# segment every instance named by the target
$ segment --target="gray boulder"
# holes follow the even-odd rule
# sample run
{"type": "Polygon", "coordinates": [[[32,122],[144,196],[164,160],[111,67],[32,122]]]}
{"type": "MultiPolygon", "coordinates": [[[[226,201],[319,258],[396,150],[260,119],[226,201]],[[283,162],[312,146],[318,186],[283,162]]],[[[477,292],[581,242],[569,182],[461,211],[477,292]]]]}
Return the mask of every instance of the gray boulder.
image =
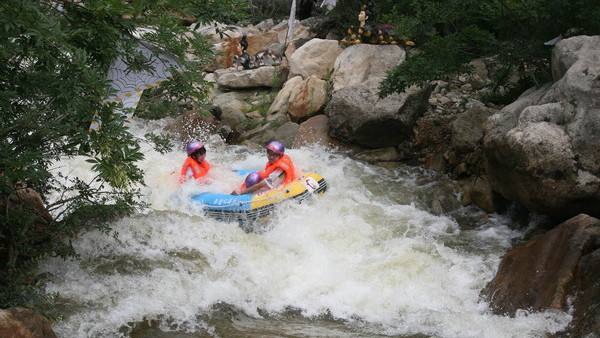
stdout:
{"type": "Polygon", "coordinates": [[[337,57],[342,51],[337,41],[333,40],[312,39],[295,51],[290,58],[290,77],[299,75],[306,79],[310,76],[314,75],[323,80],[332,70],[337,57]]]}
{"type": "Polygon", "coordinates": [[[519,201],[530,209],[564,218],[583,213],[600,216],[600,43],[600,37],[580,36],[560,41],[553,51],[553,72],[556,82],[526,92],[516,101],[489,118],[484,139],[484,148],[490,182],[494,190],[509,199],[519,201]]]}
{"type": "Polygon", "coordinates": [[[215,71],[216,81],[220,87],[231,89],[241,89],[261,87],[272,87],[276,85],[276,79],[281,77],[281,72],[279,67],[275,66],[265,66],[254,69],[242,70],[236,70],[235,68],[221,69],[215,71]]]}
{"type": "Polygon", "coordinates": [[[329,118],[330,127],[332,136],[349,143],[354,143],[371,148],[379,148],[395,146],[412,136],[412,128],[418,117],[426,110],[431,89],[410,88],[404,93],[391,95],[385,98],[380,98],[378,94],[379,83],[385,78],[387,72],[405,60],[405,51],[401,47],[388,45],[369,45],[365,44],[348,47],[340,54],[336,60],[332,77],[333,85],[333,92],[325,111],[329,118]]]}
{"type": "Polygon", "coordinates": [[[349,86],[334,92],[326,108],[326,112],[328,116],[332,135],[345,142],[354,143],[371,148],[379,148],[397,145],[412,136],[412,128],[418,117],[427,109],[430,88],[422,89],[413,88],[404,93],[391,95],[385,98],[379,98],[377,88],[364,85],[349,86]]]}
{"type": "Polygon", "coordinates": [[[392,69],[404,61],[406,57],[405,51],[400,47],[393,45],[380,45],[361,44],[348,47],[340,54],[335,61],[332,77],[333,81],[333,91],[337,91],[343,88],[351,86],[365,85],[369,87],[377,87],[381,81],[386,76],[386,72],[392,69]]]}

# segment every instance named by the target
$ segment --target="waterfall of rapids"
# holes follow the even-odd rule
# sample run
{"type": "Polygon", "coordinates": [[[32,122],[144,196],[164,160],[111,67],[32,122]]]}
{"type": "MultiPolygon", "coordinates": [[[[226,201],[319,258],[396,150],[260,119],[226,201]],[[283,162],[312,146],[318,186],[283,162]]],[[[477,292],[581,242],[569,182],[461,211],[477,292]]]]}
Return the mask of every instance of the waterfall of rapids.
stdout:
{"type": "MultiPolygon", "coordinates": [[[[435,215],[432,206],[437,199],[456,200],[449,189],[444,189],[444,178],[418,168],[403,166],[388,168],[368,165],[319,147],[288,150],[298,169],[320,173],[328,182],[328,191],[301,204],[292,202],[281,204],[273,215],[256,225],[257,231],[246,233],[235,223],[226,223],[205,217],[187,202],[191,193],[202,191],[230,192],[242,179],[231,172],[231,168],[261,168],[267,159],[263,150],[226,144],[215,136],[207,141],[207,159],[213,166],[207,185],[187,184],[180,189],[175,174],[185,157],[180,147],[166,154],[157,153],[148,143],[142,145],[146,158],[138,164],[145,172],[144,200],[148,206],[144,211],[111,223],[118,236],[108,236],[97,231],[84,232],[73,243],[79,257],[65,261],[51,257],[40,264],[40,271],[47,274],[46,292],[57,295],[56,309],[62,318],[53,325],[57,335],[63,337],[384,337],[541,337],[564,328],[570,320],[570,314],[558,311],[536,313],[520,312],[514,318],[492,314],[487,303],[479,298],[479,291],[493,278],[501,256],[520,233],[508,227],[509,220],[501,215],[487,216],[477,209],[457,206],[453,212],[435,215]]],[[[94,176],[84,158],[68,158],[56,164],[56,170],[87,179],[94,176]]],[[[162,121],[149,123],[133,119],[131,131],[140,137],[147,131],[162,127],[162,121]]]]}

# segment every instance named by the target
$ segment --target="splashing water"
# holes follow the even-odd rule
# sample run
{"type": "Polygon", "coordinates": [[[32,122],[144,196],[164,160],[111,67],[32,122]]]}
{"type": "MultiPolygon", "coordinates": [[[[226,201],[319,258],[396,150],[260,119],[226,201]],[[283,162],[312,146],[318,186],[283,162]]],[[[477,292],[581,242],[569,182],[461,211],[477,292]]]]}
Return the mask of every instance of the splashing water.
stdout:
{"type": "MultiPolygon", "coordinates": [[[[521,313],[514,318],[493,315],[477,295],[494,274],[501,256],[518,233],[509,229],[501,215],[481,220],[474,226],[462,227],[453,217],[432,215],[419,201],[419,196],[431,195],[438,179],[416,168],[402,167],[390,169],[369,166],[319,148],[305,148],[288,152],[300,170],[319,172],[329,183],[327,194],[302,204],[286,203],[277,208],[277,212],[260,225],[261,231],[246,234],[236,223],[223,223],[203,216],[186,203],[190,194],[199,191],[230,192],[241,182],[241,178],[231,172],[231,168],[261,168],[266,160],[264,151],[226,145],[217,138],[209,140],[207,158],[213,166],[208,185],[187,184],[180,189],[175,174],[186,156],[179,150],[163,155],[144,145],[146,159],[139,164],[145,171],[147,211],[114,222],[117,238],[93,231],[82,234],[74,245],[80,257],[67,261],[52,258],[42,263],[41,270],[51,274],[46,291],[59,293],[59,310],[65,318],[54,327],[60,337],[272,337],[291,336],[366,337],[419,335],[441,337],[541,337],[564,328],[571,318],[563,312],[521,313]]],[[[83,178],[91,177],[88,164],[80,158],[62,160],[59,167],[83,178]]],[[[135,120],[131,128],[136,135],[142,135],[148,127],[135,120]]],[[[475,218],[482,214],[475,210],[461,209],[475,218]]]]}

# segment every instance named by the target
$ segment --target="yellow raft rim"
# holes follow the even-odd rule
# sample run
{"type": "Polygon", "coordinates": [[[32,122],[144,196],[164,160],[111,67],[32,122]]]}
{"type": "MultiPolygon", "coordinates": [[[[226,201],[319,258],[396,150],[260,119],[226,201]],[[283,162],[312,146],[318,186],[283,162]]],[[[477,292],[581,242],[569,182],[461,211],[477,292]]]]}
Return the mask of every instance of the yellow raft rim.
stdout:
{"type": "Polygon", "coordinates": [[[323,194],[327,189],[327,184],[325,180],[321,175],[311,172],[303,175],[294,181],[287,185],[260,193],[252,195],[240,195],[204,194],[193,199],[202,204],[205,214],[216,219],[228,221],[237,220],[242,222],[255,220],[268,215],[273,211],[276,205],[288,200],[293,200],[300,202],[313,195],[318,194],[323,194]]]}

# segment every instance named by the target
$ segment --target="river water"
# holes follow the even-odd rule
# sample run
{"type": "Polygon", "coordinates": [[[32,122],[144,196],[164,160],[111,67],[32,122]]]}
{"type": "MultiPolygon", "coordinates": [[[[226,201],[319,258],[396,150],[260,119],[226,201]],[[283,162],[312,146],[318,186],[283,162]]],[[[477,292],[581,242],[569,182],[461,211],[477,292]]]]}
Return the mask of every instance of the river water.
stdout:
{"type": "MultiPolygon", "coordinates": [[[[487,303],[479,299],[479,292],[494,275],[501,256],[520,233],[509,228],[509,218],[499,215],[488,215],[475,208],[461,208],[445,179],[417,168],[400,166],[386,168],[368,165],[318,147],[289,150],[289,154],[301,170],[318,172],[327,179],[329,188],[326,193],[301,204],[291,203],[281,205],[273,216],[255,226],[255,232],[246,233],[235,223],[224,223],[205,217],[187,203],[189,194],[199,191],[231,191],[240,181],[231,168],[261,168],[266,160],[263,150],[224,144],[219,138],[210,138],[207,158],[213,165],[209,185],[200,187],[192,183],[180,189],[174,174],[186,155],[178,149],[166,154],[155,152],[149,144],[142,145],[147,158],[140,163],[145,172],[144,200],[149,204],[144,211],[111,224],[118,235],[110,236],[95,231],[85,232],[74,242],[78,257],[71,260],[49,259],[42,262],[40,270],[50,277],[45,290],[57,294],[57,310],[63,318],[53,326],[59,337],[162,337],[167,338],[216,337],[541,337],[565,327],[571,317],[564,312],[520,313],[514,318],[491,314],[487,303]]],[[[57,164],[57,170],[84,178],[92,178],[88,163],[81,158],[71,158],[57,164]]],[[[146,124],[134,119],[131,127],[136,136],[161,126],[161,122],[146,124]]]]}

